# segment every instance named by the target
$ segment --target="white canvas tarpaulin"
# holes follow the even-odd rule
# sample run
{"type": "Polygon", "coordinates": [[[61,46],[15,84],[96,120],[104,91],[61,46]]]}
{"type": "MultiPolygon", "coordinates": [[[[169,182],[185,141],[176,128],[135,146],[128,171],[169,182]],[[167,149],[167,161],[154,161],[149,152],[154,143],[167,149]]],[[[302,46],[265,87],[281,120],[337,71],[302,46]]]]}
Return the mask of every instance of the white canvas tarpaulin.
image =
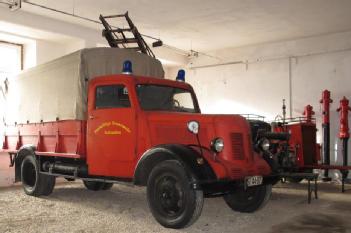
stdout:
{"type": "Polygon", "coordinates": [[[164,78],[164,72],[161,64],[158,60],[137,52],[124,49],[112,48],[92,48],[81,50],[39,66],[27,70],[9,80],[8,92],[6,97],[5,118],[6,124],[21,123],[49,122],[57,119],[62,120],[68,120],[75,119],[82,120],[86,119],[87,93],[88,81],[98,76],[121,73],[124,60],[130,60],[133,64],[133,74],[137,75],[164,78]]]}

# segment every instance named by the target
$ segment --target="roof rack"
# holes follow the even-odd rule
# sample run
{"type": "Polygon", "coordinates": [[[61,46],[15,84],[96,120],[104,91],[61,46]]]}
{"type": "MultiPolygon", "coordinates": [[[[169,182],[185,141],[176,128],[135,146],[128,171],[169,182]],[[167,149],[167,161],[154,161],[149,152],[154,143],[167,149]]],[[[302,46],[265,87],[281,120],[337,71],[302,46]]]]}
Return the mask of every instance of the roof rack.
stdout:
{"type": "MultiPolygon", "coordinates": [[[[294,117],[292,118],[285,118],[284,120],[282,119],[277,120],[279,119],[277,119],[272,122],[279,123],[289,124],[292,123],[304,123],[309,122],[307,117],[294,117]]],[[[316,123],[316,118],[311,118],[311,123],[316,123]]]]}
{"type": "Polygon", "coordinates": [[[106,39],[110,47],[121,48],[132,50],[143,53],[154,58],[156,57],[145,41],[133,23],[128,14],[128,11],[124,14],[106,16],[100,15],[99,18],[105,29],[102,32],[102,34],[106,39]],[[130,28],[120,28],[111,26],[108,22],[108,20],[114,18],[125,18],[130,28]],[[130,35],[132,37],[126,37],[130,35]]]}
{"type": "Polygon", "coordinates": [[[239,114],[244,117],[248,120],[258,120],[265,121],[265,116],[263,116],[255,114],[239,114]]]}

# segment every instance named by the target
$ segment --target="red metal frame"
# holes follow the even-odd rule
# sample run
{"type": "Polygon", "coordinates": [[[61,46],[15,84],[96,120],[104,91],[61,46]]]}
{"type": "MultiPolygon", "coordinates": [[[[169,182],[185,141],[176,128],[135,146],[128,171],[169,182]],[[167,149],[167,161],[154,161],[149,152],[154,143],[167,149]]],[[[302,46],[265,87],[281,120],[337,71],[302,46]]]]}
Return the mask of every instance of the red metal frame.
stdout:
{"type": "MultiPolygon", "coordinates": [[[[349,104],[348,98],[347,100],[344,96],[342,100],[340,100],[340,105],[337,111],[340,112],[340,125],[339,138],[342,139],[348,139],[350,135],[349,136],[348,115],[348,111],[351,111],[351,107],[350,109],[349,104]]],[[[341,165],[335,165],[321,164],[317,164],[315,165],[303,165],[300,167],[305,168],[315,169],[328,170],[335,170],[346,171],[351,170],[351,166],[341,165]]],[[[331,103],[331,102],[327,100],[330,98],[330,93],[328,94],[327,92],[322,95],[326,97],[327,102],[331,103]]],[[[325,122],[329,122],[329,117],[328,117],[323,120],[325,122]]],[[[324,106],[328,108],[328,105],[324,106]]]]}
{"type": "Polygon", "coordinates": [[[327,165],[320,164],[316,165],[312,165],[310,166],[306,165],[302,167],[304,168],[317,169],[325,170],[323,169],[334,170],[351,170],[351,166],[334,165],[327,165]]]}
{"type": "Polygon", "coordinates": [[[32,145],[36,147],[37,153],[38,155],[53,156],[58,156],[70,158],[84,159],[86,157],[85,144],[85,137],[86,121],[71,120],[66,121],[61,121],[44,123],[22,124],[11,126],[7,126],[5,129],[5,136],[2,149],[4,152],[15,153],[24,145],[32,145]]]}

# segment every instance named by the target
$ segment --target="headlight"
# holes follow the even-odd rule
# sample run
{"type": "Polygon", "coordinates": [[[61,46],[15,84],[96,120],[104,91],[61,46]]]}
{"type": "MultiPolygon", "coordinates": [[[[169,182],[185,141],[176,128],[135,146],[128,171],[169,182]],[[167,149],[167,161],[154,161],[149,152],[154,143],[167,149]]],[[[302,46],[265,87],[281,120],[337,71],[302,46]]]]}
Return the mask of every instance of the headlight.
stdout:
{"type": "Polygon", "coordinates": [[[189,121],[187,124],[187,126],[188,130],[194,134],[198,134],[199,130],[199,123],[196,121],[189,121]]]}
{"type": "Polygon", "coordinates": [[[213,150],[218,153],[219,152],[221,152],[224,148],[224,142],[222,138],[217,138],[213,140],[212,139],[211,146],[212,150],[213,150]]]}
{"type": "Polygon", "coordinates": [[[259,145],[261,149],[266,151],[269,150],[270,146],[270,141],[268,139],[264,138],[260,140],[259,145]]]}

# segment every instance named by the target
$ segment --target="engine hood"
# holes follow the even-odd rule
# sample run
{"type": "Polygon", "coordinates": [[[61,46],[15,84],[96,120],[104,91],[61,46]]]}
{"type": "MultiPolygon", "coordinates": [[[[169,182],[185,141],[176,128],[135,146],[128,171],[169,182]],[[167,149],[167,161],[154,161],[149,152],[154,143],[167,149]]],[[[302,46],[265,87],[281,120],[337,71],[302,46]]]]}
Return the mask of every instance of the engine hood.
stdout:
{"type": "Polygon", "coordinates": [[[246,175],[269,174],[270,170],[266,162],[257,155],[253,150],[250,125],[248,121],[240,115],[203,114],[180,113],[151,112],[146,114],[146,118],[151,146],[155,146],[163,144],[178,144],[198,146],[200,141],[201,147],[208,148],[203,151],[204,155],[212,165],[221,164],[225,167],[228,175],[233,179],[239,179],[246,175]],[[222,138],[224,142],[224,148],[221,152],[217,153],[211,150],[211,142],[218,137],[222,138]],[[188,130],[187,125],[188,121],[197,121],[199,125],[198,141],[196,136],[188,130]],[[215,161],[214,163],[210,161],[215,161]]]}
{"type": "Polygon", "coordinates": [[[239,115],[208,114],[187,113],[157,112],[146,112],[146,118],[149,128],[153,145],[172,143],[187,144],[197,144],[196,136],[189,131],[186,124],[190,121],[197,121],[199,124],[199,138],[202,146],[210,147],[211,140],[217,137],[224,137],[222,138],[230,137],[230,133],[235,133],[250,134],[250,127],[248,121],[243,117],[239,115]]]}

